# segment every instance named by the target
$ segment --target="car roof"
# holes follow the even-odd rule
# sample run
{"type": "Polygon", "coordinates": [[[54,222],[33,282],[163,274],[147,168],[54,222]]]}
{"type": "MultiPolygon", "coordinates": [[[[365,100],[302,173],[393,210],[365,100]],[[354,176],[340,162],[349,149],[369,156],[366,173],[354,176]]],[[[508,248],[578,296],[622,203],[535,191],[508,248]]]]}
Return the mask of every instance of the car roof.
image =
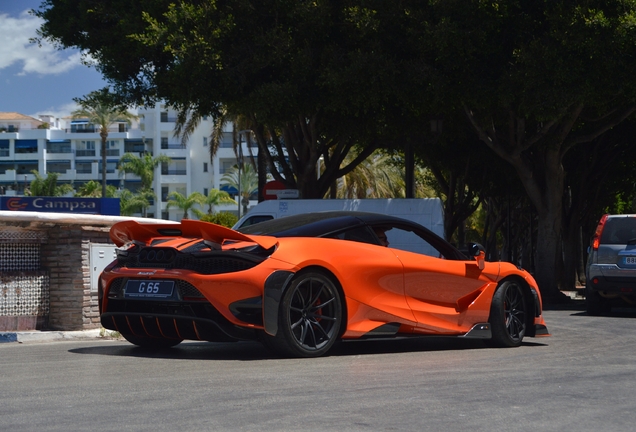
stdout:
{"type": "Polygon", "coordinates": [[[419,227],[425,230],[427,229],[405,219],[377,213],[349,211],[322,211],[288,216],[258,223],[237,230],[243,234],[262,235],[270,235],[278,237],[305,236],[318,237],[336,231],[367,224],[376,225],[385,223],[390,224],[406,224],[419,227]]]}

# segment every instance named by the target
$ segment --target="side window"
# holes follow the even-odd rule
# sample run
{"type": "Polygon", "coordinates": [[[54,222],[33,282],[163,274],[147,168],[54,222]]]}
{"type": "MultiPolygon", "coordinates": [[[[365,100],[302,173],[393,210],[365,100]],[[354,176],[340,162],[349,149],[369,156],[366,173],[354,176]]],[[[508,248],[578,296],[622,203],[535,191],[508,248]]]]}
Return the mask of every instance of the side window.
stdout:
{"type": "Polygon", "coordinates": [[[368,228],[364,227],[355,227],[357,228],[348,229],[344,231],[341,231],[324,236],[324,237],[329,238],[344,240],[361,242],[364,243],[377,244],[377,241],[373,235],[368,228]]]}
{"type": "Polygon", "coordinates": [[[367,243],[375,244],[376,242],[375,238],[369,231],[366,227],[359,227],[348,230],[343,233],[344,234],[342,238],[345,240],[367,243]]]}
{"type": "Polygon", "coordinates": [[[422,254],[438,258],[443,257],[439,250],[417,234],[412,231],[405,230],[398,227],[394,227],[385,231],[388,243],[388,247],[401,250],[422,254]]]}
{"type": "Polygon", "coordinates": [[[254,215],[254,216],[247,218],[239,228],[243,228],[249,226],[262,222],[273,219],[273,216],[269,215],[254,215]]]}

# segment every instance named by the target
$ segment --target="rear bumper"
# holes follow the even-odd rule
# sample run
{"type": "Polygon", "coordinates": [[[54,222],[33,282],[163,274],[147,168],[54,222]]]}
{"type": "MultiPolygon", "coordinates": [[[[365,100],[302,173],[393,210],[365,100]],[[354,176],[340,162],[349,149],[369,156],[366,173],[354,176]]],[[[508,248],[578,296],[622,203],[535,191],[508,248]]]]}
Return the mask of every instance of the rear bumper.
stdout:
{"type": "Polygon", "coordinates": [[[586,281],[587,285],[587,288],[593,291],[602,292],[610,294],[632,295],[636,295],[636,273],[633,277],[607,277],[599,275],[595,276],[589,276],[586,281]]]}
{"type": "Polygon", "coordinates": [[[190,316],[180,316],[165,314],[156,314],[150,315],[140,312],[108,312],[101,315],[101,323],[104,328],[117,331],[123,334],[130,334],[141,337],[163,338],[170,339],[182,339],[219,342],[226,342],[256,339],[256,332],[252,329],[242,328],[220,319],[209,319],[190,316]]]}

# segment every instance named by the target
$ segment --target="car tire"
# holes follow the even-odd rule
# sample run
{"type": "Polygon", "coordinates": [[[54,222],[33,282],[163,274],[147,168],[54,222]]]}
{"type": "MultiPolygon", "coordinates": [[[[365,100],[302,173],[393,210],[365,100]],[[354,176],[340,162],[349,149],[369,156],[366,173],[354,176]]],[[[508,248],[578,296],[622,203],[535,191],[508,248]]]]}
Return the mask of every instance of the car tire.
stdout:
{"type": "Polygon", "coordinates": [[[327,353],[339,339],[342,325],[344,307],[341,292],[333,278],[320,271],[309,271],[297,274],[282,296],[279,310],[278,323],[278,330],[276,336],[261,334],[263,344],[269,349],[280,355],[295,357],[318,357],[327,353]]]}
{"type": "Polygon", "coordinates": [[[140,347],[148,349],[163,349],[172,347],[177,345],[182,342],[182,339],[155,338],[139,336],[134,335],[130,334],[121,333],[122,336],[129,342],[140,347]]]}
{"type": "Polygon", "coordinates": [[[600,294],[586,285],[585,291],[586,299],[585,297],[586,310],[587,314],[591,316],[601,316],[610,312],[611,308],[606,304],[606,300],[602,298],[600,294]]]}
{"type": "Polygon", "coordinates": [[[528,306],[528,302],[524,293],[524,289],[517,281],[505,281],[497,287],[491,304],[490,317],[489,321],[491,325],[492,338],[489,345],[497,347],[516,347],[520,346],[526,333],[528,306]]]}

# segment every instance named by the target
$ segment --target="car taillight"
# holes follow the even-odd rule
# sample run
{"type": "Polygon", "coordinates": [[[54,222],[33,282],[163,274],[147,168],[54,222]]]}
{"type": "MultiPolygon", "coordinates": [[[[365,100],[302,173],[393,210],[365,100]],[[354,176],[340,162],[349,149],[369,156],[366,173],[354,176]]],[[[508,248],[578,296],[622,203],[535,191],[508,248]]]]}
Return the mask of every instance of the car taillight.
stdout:
{"type": "Polygon", "coordinates": [[[598,250],[601,235],[606,221],[608,217],[607,213],[601,217],[601,218],[598,224],[594,235],[592,241],[592,247],[594,250],[598,250]]]}

